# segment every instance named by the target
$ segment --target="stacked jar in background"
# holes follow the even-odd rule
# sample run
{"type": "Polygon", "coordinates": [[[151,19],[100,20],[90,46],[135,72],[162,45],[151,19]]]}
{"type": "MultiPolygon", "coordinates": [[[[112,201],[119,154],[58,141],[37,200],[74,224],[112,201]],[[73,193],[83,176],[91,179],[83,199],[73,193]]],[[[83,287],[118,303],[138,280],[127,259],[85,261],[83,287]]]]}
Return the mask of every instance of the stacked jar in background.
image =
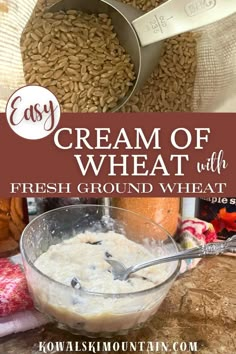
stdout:
{"type": "Polygon", "coordinates": [[[28,222],[28,216],[26,200],[27,199],[15,197],[13,198],[4,198],[0,199],[0,256],[9,256],[14,254],[19,251],[19,243],[22,232],[28,222]]]}

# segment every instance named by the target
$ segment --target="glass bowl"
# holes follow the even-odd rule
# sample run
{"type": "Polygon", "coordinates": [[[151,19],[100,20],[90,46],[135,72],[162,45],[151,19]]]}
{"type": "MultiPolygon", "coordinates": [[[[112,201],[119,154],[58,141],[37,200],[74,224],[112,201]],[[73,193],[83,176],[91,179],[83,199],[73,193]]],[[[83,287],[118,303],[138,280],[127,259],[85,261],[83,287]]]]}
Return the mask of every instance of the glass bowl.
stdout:
{"type": "MultiPolygon", "coordinates": [[[[31,221],[24,230],[20,244],[28,287],[37,309],[47,315],[49,319],[55,321],[59,327],[68,330],[73,333],[94,337],[110,337],[114,335],[127,334],[129,330],[140,328],[154,315],[170,289],[179,271],[180,261],[162,264],[162,269],[160,282],[152,287],[144,290],[126,293],[116,293],[112,292],[108,293],[91,292],[83,289],[76,289],[58,282],[44,274],[34,265],[35,260],[52,245],[58,244],[79,234],[82,235],[86,232],[98,233],[105,233],[112,236],[112,232],[124,235],[128,239],[142,245],[152,253],[154,258],[161,255],[170,255],[177,252],[178,248],[174,240],[164,229],[147,218],[127,210],[113,207],[97,205],[73,205],[56,209],[42,214],[31,221]]],[[[60,271],[60,259],[56,271],[60,271]]],[[[125,248],[123,252],[129,252],[125,248]]]]}

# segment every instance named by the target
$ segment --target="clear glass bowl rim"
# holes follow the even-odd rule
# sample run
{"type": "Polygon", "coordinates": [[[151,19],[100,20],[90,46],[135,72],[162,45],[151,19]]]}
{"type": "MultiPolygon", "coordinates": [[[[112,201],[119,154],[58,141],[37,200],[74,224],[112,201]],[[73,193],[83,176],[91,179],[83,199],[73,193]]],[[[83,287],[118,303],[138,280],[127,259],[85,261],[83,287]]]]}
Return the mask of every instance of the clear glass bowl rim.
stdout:
{"type": "MultiPolygon", "coordinates": [[[[109,210],[119,210],[123,212],[132,214],[137,217],[142,219],[160,229],[167,234],[168,240],[172,242],[176,249],[177,252],[179,250],[175,241],[167,231],[161,226],[150,219],[138,213],[131,211],[127,209],[119,208],[111,206],[104,205],[88,204],[81,204],[79,205],[72,205],[60,207],[43,213],[36,217],[27,225],[23,231],[20,241],[20,249],[22,257],[33,270],[41,276],[51,282],[55,284],[57,287],[69,290],[73,288],[69,286],[61,283],[51,278],[45,274],[40,271],[29,259],[24,249],[23,242],[28,229],[30,229],[32,225],[37,220],[44,217],[47,214],[52,214],[56,212],[61,210],[76,209],[80,209],[88,207],[91,207],[103,209],[105,208],[109,210]]],[[[140,291],[125,293],[105,293],[93,292],[82,289],[73,289],[77,294],[79,295],[96,296],[106,298],[120,298],[130,296],[141,296],[155,291],[161,288],[169,283],[176,278],[179,272],[181,263],[178,259],[176,268],[170,276],[163,282],[151,288],[145,289],[140,291]]]]}

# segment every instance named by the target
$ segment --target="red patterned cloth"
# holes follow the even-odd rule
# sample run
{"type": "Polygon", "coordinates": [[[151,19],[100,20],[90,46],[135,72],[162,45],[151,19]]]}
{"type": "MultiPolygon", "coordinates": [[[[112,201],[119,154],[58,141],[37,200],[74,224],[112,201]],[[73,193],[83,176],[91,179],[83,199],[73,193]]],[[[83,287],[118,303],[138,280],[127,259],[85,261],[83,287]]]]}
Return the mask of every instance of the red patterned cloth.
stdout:
{"type": "MultiPolygon", "coordinates": [[[[215,232],[214,227],[210,223],[194,218],[180,219],[178,232],[175,238],[179,245],[182,250],[190,249],[196,247],[198,247],[207,243],[213,242],[217,242],[217,236],[215,232]]],[[[198,264],[201,259],[199,257],[194,259],[189,259],[181,262],[181,268],[180,272],[183,273],[193,268],[198,264]]]]}
{"type": "Polygon", "coordinates": [[[20,265],[12,263],[9,259],[0,259],[0,317],[4,317],[16,312],[24,310],[33,308],[33,303],[28,291],[26,280],[23,272],[20,265]]]}
{"type": "Polygon", "coordinates": [[[200,241],[200,243],[204,244],[206,243],[215,242],[217,239],[217,235],[214,228],[212,224],[202,220],[200,220],[196,218],[187,218],[189,219],[184,219],[181,221],[179,234],[181,238],[183,235],[188,234],[194,237],[200,241]]]}

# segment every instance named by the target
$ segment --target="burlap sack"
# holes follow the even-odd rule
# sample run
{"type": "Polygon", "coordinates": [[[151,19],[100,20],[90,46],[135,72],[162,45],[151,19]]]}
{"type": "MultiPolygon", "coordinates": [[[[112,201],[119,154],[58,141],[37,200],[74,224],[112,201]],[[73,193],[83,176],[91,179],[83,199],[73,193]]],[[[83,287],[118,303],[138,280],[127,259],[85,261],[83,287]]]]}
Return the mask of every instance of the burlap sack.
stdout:
{"type": "Polygon", "coordinates": [[[197,72],[195,81],[193,106],[195,111],[222,112],[236,112],[236,14],[226,19],[206,27],[200,31],[201,35],[198,41],[197,72]]]}
{"type": "Polygon", "coordinates": [[[25,85],[21,54],[20,49],[20,39],[24,28],[33,10],[37,0],[0,0],[0,112],[4,112],[5,110],[6,103],[10,95],[18,88],[25,85]]]}
{"type": "MultiPolygon", "coordinates": [[[[223,112],[236,112],[236,29],[236,14],[226,19],[206,27],[199,31],[200,34],[197,45],[197,70],[194,88],[193,102],[192,106],[194,111],[223,112]]],[[[25,84],[22,62],[20,48],[20,39],[24,28],[38,0],[0,0],[0,112],[4,112],[7,101],[12,92],[25,84]]],[[[50,0],[45,3],[55,2],[55,0],[50,0]]]]}

